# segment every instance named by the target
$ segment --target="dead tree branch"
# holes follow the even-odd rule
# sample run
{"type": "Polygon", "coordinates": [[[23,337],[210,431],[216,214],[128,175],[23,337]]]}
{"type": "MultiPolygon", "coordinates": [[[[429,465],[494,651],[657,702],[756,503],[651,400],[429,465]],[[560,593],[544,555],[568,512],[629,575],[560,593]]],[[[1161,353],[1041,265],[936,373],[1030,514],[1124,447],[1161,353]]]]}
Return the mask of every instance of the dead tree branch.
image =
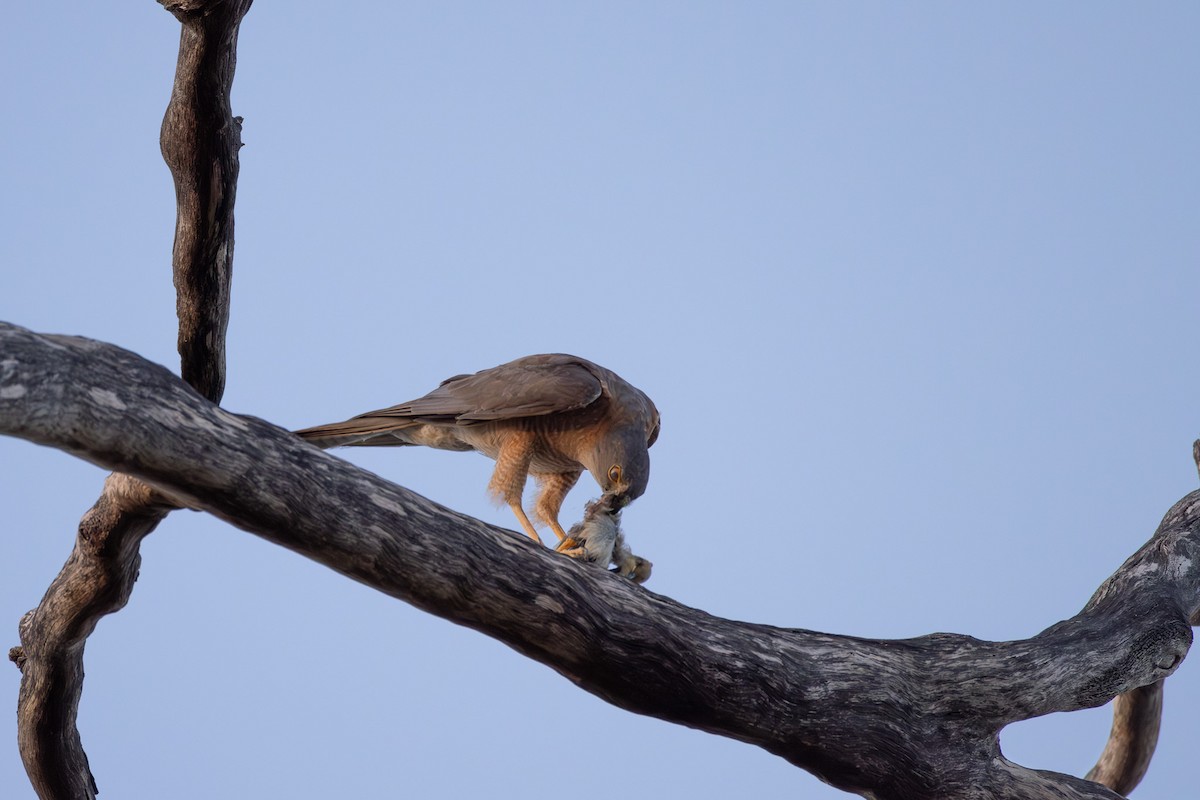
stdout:
{"type": "Polygon", "coordinates": [[[1121,794],[1127,794],[1135,788],[1147,772],[1159,735],[1163,704],[1163,682],[1159,681],[1118,696],[1113,702],[1113,723],[1108,742],[1097,763],[1086,775],[1087,779],[1100,783],[1121,794]]]}
{"type": "MultiPolygon", "coordinates": [[[[182,22],[182,30],[175,83],[161,131],[162,152],[175,180],[178,208],[173,264],[179,322],[179,348],[183,378],[214,403],[221,398],[225,378],[225,333],[229,316],[230,280],[233,251],[233,216],[241,120],[231,116],[229,97],[235,69],[237,32],[252,0],[169,2],[162,3],[182,22]]],[[[101,496],[81,521],[74,550],[36,609],[25,616],[20,627],[22,645],[9,653],[23,671],[18,708],[18,746],[32,785],[42,799],[93,798],[97,791],[75,722],[82,689],[84,644],[101,616],[122,609],[130,595],[140,564],[139,545],[174,506],[147,486],[124,474],[109,476],[101,496]]]]}
{"type": "Polygon", "coordinates": [[[23,674],[18,699],[18,747],[33,787],[42,798],[92,798],[97,791],[75,722],[83,686],[83,646],[101,617],[123,608],[129,598],[140,563],[138,546],[170,510],[151,488],[127,475],[113,474],[107,480],[100,498],[81,520],[74,550],[37,608],[24,616],[19,627],[22,646],[10,652],[10,657],[20,665],[23,674]]]}
{"type": "Polygon", "coordinates": [[[758,745],[846,791],[895,800],[938,798],[1118,798],[1113,791],[1081,778],[1020,768],[999,753],[998,733],[1009,722],[1104,704],[1117,695],[1161,681],[1178,667],[1192,642],[1190,621],[1200,610],[1200,492],[1191,493],[1169,510],[1154,536],[1102,585],[1080,613],[1025,641],[989,642],[950,633],[894,641],[863,639],[719,619],[535,546],[524,538],[458,514],[305,444],[283,429],[215,407],[165,370],[111,345],[0,325],[0,431],[57,448],[146,481],[236,525],[422,609],[493,636],[619,707],[758,745]]]}
{"type": "Polygon", "coordinates": [[[235,70],[238,30],[253,0],[159,0],[182,23],[181,40],[172,95],[161,127],[160,146],[175,183],[178,217],[172,258],[179,324],[178,347],[181,359],[183,379],[212,401],[219,402],[225,384],[225,338],[229,317],[234,238],[234,209],[241,142],[241,118],[232,116],[230,97],[235,70]]]}
{"type": "MultiPolygon", "coordinates": [[[[1095,781],[1121,794],[1128,794],[1138,785],[1147,772],[1158,741],[1163,710],[1164,680],[1131,690],[1116,697],[1113,702],[1113,721],[1108,741],[1096,764],[1085,776],[1088,780],[1095,781]]],[[[1193,442],[1193,459],[1200,472],[1200,440],[1193,442]]],[[[1200,616],[1194,612],[1190,620],[1193,625],[1200,623],[1200,616]]]]}

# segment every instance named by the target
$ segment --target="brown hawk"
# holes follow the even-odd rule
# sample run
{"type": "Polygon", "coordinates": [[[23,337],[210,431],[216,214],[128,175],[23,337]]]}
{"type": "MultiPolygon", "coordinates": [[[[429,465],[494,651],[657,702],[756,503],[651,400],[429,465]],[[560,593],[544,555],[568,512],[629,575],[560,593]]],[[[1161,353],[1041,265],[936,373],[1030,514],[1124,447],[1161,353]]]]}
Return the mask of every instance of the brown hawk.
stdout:
{"type": "Polygon", "coordinates": [[[536,541],[541,541],[520,503],[528,475],[538,479],[539,489],[533,508],[535,518],[550,525],[560,540],[567,538],[557,518],[564,498],[586,468],[619,510],[644,493],[649,475],[648,448],[656,441],[660,426],[660,415],[649,397],[613,372],[583,358],[562,354],[530,355],[480,372],[452,377],[422,398],[360,415],[345,421],[296,431],[298,435],[323,448],[345,445],[368,446],[422,445],[448,450],[477,451],[497,461],[488,490],[511,508],[526,532],[536,541]]]}

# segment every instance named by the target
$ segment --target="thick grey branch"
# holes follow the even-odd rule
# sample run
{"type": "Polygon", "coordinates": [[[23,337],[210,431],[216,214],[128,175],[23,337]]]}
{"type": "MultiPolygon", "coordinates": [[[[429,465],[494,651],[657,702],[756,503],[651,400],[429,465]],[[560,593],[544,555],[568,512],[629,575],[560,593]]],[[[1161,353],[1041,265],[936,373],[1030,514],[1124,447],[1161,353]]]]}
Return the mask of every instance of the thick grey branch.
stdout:
{"type": "Polygon", "coordinates": [[[1189,495],[1169,511],[1156,535],[1101,587],[1082,612],[1025,641],[988,642],[961,635],[937,634],[899,641],[861,639],[719,619],[537,546],[525,538],[458,514],[320,451],[266,422],[216,408],[161,368],[110,345],[0,326],[0,429],[142,478],[248,531],[433,613],[484,632],[555,669],[583,688],[623,708],[759,745],[843,789],[880,798],[1116,798],[1111,790],[1082,779],[1025,769],[1002,759],[997,734],[1009,721],[1104,704],[1118,694],[1160,681],[1176,669],[1192,641],[1189,620],[1200,606],[1200,492],[1189,495]]]}

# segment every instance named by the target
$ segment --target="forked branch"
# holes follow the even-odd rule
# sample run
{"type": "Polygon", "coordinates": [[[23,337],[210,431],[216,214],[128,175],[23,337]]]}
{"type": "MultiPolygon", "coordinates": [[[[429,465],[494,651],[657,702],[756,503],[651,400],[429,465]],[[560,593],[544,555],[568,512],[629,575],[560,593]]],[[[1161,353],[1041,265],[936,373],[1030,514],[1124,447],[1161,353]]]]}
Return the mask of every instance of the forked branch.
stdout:
{"type": "MultiPolygon", "coordinates": [[[[233,252],[233,217],[241,120],[231,115],[229,97],[234,74],[238,28],[252,0],[163,0],[163,4],[182,22],[182,30],[175,82],[161,132],[161,149],[174,178],[177,197],[177,225],[172,263],[176,290],[182,377],[210,400],[219,402],[225,381],[225,333],[229,316],[230,280],[233,252]]],[[[114,473],[106,482],[103,493],[81,522],[73,552],[37,608],[25,616],[20,627],[22,645],[9,654],[23,672],[18,708],[18,746],[32,785],[42,800],[92,799],[97,791],[75,722],[82,689],[84,644],[100,618],[125,606],[139,569],[139,545],[173,507],[163,497],[131,477],[114,473]]]]}

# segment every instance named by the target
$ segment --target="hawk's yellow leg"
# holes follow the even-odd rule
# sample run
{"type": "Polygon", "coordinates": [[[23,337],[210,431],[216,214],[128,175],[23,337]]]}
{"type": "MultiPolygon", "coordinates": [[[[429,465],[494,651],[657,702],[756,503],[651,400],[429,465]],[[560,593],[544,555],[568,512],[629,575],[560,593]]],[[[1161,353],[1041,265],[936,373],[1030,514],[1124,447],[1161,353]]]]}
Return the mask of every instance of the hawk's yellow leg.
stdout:
{"type": "Polygon", "coordinates": [[[559,522],[558,517],[565,497],[581,476],[581,469],[568,472],[537,475],[539,488],[538,497],[533,510],[536,518],[544,522],[553,530],[560,542],[567,540],[567,534],[559,522]]]}
{"type": "Polygon", "coordinates": [[[522,507],[519,499],[517,502],[509,504],[511,508],[527,534],[538,544],[544,544],[522,507]]]}

